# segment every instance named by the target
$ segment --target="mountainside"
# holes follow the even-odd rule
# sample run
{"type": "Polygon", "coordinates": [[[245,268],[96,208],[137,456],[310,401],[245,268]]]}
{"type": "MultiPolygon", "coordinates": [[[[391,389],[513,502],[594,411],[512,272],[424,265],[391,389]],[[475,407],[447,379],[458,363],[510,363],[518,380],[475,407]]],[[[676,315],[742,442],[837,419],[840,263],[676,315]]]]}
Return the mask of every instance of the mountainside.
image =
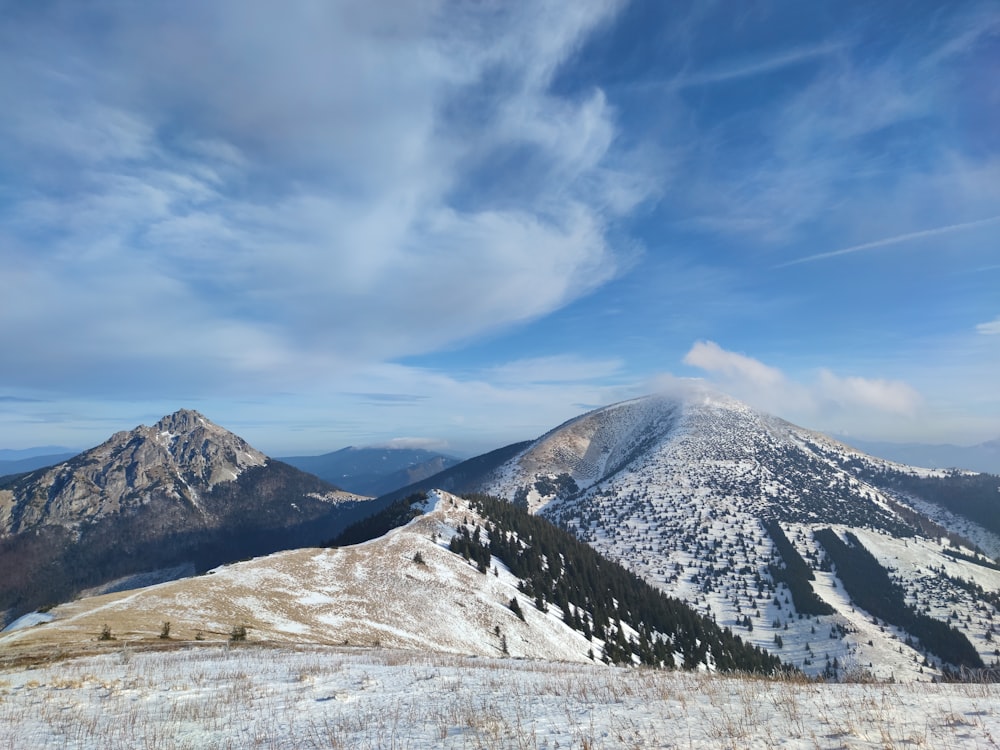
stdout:
{"type": "Polygon", "coordinates": [[[998,659],[996,627],[1000,627],[1000,534],[975,519],[1000,518],[1000,478],[923,470],[874,459],[821,435],[758,412],[726,396],[694,390],[682,397],[648,397],[595,410],[556,428],[466,484],[525,507],[552,520],[667,593],[680,598],[757,645],[771,649],[785,661],[814,674],[858,667],[902,680],[940,674],[942,667],[975,667],[998,659]],[[862,593],[845,586],[832,540],[818,541],[827,528],[857,557],[867,551],[885,575],[884,599],[895,603],[878,612],[864,611],[859,604],[862,593]],[[943,485],[963,496],[942,505],[943,485]],[[944,627],[927,626],[925,616],[944,627]]]}
{"type": "Polygon", "coordinates": [[[209,575],[67,603],[0,637],[0,646],[6,653],[77,646],[98,637],[106,628],[116,640],[153,640],[168,621],[170,638],[224,640],[245,629],[252,640],[317,644],[350,644],[479,655],[541,658],[556,661],[635,663],[689,668],[773,672],[781,666],[777,659],[740,641],[682,603],[662,595],[551,524],[486,498],[468,500],[437,491],[402,503],[388,514],[394,524],[405,523],[363,543],[331,549],[294,550],[212,570],[209,575]]]}
{"type": "Polygon", "coordinates": [[[374,497],[383,495],[436,474],[459,463],[458,459],[423,449],[385,448],[347,448],[317,456],[299,456],[281,458],[284,462],[321,478],[355,494],[374,497]]]}
{"type": "Polygon", "coordinates": [[[0,481],[0,567],[9,572],[0,583],[0,613],[4,622],[31,608],[64,600],[79,591],[127,575],[185,564],[201,569],[230,560],[294,546],[319,543],[341,529],[358,515],[358,499],[312,476],[268,458],[238,437],[191,410],[180,410],[151,427],[143,426],[113,435],[108,441],[62,464],[0,481]]]}

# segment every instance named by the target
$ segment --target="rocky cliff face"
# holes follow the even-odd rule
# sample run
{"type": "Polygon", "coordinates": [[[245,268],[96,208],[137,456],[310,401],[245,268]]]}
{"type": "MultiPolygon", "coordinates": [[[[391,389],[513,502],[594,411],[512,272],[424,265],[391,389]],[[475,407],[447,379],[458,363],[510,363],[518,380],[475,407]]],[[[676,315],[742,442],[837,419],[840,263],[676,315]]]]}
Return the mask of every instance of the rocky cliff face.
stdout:
{"type": "Polygon", "coordinates": [[[0,487],[0,568],[10,573],[0,584],[0,622],[30,607],[61,601],[81,590],[120,576],[192,562],[197,569],[290,547],[319,544],[364,513],[358,499],[321,480],[265,456],[242,439],[192,410],[181,410],[149,425],[117,433],[104,443],[60,465],[6,480],[0,487]]]}
{"type": "Polygon", "coordinates": [[[145,426],[117,433],[104,443],[58,466],[28,475],[0,493],[0,533],[15,534],[44,525],[74,526],[82,522],[121,512],[147,503],[155,496],[168,497],[201,509],[200,498],[217,484],[235,480],[248,468],[267,465],[267,457],[247,444],[243,439],[212,423],[196,411],[181,410],[164,418],[151,427],[145,426]]]}

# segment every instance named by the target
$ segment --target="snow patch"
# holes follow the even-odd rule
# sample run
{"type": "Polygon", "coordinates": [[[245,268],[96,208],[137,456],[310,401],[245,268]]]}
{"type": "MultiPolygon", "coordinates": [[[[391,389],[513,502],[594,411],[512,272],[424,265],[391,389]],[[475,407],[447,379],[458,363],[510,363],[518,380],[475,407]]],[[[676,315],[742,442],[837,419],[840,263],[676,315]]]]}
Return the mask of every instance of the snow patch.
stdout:
{"type": "Polygon", "coordinates": [[[1,632],[7,633],[41,624],[50,622],[54,619],[54,615],[48,612],[40,612],[36,611],[24,615],[18,618],[6,626],[1,632]]]}

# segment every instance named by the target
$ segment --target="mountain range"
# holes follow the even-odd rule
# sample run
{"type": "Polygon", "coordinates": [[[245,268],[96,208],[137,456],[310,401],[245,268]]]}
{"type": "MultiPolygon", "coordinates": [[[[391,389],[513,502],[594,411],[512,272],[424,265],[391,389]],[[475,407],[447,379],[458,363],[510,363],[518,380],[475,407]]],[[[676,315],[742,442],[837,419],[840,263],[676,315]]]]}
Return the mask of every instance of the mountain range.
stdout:
{"type": "MultiPolygon", "coordinates": [[[[97,620],[121,608],[120,627],[136,638],[149,631],[151,614],[182,623],[187,638],[200,626],[217,637],[239,620],[268,639],[374,643],[475,653],[496,653],[516,598],[544,632],[506,646],[527,655],[563,660],[569,647],[575,658],[659,659],[684,640],[641,618],[630,594],[614,595],[610,610],[596,589],[576,589],[570,580],[618,581],[607,563],[596,562],[581,576],[571,544],[544,529],[558,527],[636,577],[619,590],[648,585],[690,609],[688,631],[703,621],[807,674],[836,676],[861,672],[902,680],[927,679],[996,662],[1000,593],[1000,477],[964,472],[920,469],[869,456],[834,440],[750,408],[722,394],[694,389],[678,394],[651,396],[597,409],[560,425],[536,440],[511,445],[451,467],[425,480],[352,509],[358,519],[383,511],[418,491],[436,498],[426,515],[397,531],[333,551],[301,550],[216,570],[214,581],[232,580],[239,591],[212,605],[199,578],[62,605],[51,611],[54,621],[23,641],[92,631],[97,620]],[[531,513],[544,527],[510,519],[489,496],[531,513]]],[[[133,506],[143,492],[104,497],[99,490],[123,471],[113,460],[125,444],[155,441],[144,450],[184,458],[184,470],[132,471],[131,476],[157,477],[159,494],[192,508],[226,484],[249,487],[262,467],[277,464],[241,443],[226,443],[225,460],[202,461],[178,436],[207,425],[202,416],[184,411],[182,429],[167,421],[136,435],[124,434],[66,466],[89,467],[91,487],[67,468],[39,472],[26,487],[46,477],[47,494],[12,487],[19,509],[0,512],[0,521],[19,533],[49,517],[69,525],[85,523],[90,508],[133,506]]],[[[711,667],[729,647],[690,656],[677,649],[673,662],[711,667]]],[[[159,513],[159,524],[169,529],[171,517],[159,513]]],[[[236,514],[218,516],[233,525],[236,514]]],[[[656,599],[650,592],[634,601],[656,599]]]]}
{"type": "Polygon", "coordinates": [[[0,450],[0,477],[27,472],[61,463],[72,458],[77,453],[58,446],[47,446],[43,447],[20,450],[0,450]]]}
{"type": "Polygon", "coordinates": [[[922,467],[941,468],[952,468],[985,473],[1000,474],[1000,438],[969,446],[962,446],[950,444],[900,443],[880,441],[870,441],[844,437],[840,440],[866,453],[900,463],[922,467]]]}
{"type": "Polygon", "coordinates": [[[348,447],[337,451],[315,456],[296,456],[279,458],[284,462],[358,495],[371,496],[380,496],[434,475],[459,463],[456,458],[424,449],[398,448],[366,448],[348,447]]]}

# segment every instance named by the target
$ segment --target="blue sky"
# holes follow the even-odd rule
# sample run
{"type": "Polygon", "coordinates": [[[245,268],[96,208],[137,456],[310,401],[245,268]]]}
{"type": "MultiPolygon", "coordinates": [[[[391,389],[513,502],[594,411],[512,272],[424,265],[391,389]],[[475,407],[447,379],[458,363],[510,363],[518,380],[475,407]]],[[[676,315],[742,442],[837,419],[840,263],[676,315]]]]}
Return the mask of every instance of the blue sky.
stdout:
{"type": "Polygon", "coordinates": [[[323,452],[351,444],[418,443],[467,455],[538,434],[586,409],[698,379],[807,427],[872,439],[972,443],[1000,436],[1000,35],[1000,7],[990,2],[670,2],[393,3],[224,1],[171,3],[0,2],[0,253],[4,282],[0,303],[0,449],[57,444],[80,449],[181,407],[195,408],[273,455],[323,452]]]}

